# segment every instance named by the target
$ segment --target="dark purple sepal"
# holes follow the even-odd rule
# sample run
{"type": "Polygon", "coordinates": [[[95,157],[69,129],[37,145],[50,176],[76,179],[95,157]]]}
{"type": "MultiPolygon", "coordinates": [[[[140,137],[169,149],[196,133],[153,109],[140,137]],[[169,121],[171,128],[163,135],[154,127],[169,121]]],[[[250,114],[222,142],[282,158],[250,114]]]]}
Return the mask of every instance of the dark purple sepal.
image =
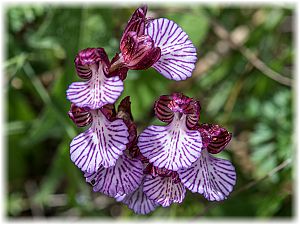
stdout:
{"type": "Polygon", "coordinates": [[[88,49],[81,50],[77,55],[75,59],[75,65],[76,71],[79,77],[83,79],[91,79],[93,67],[96,71],[98,69],[99,63],[100,62],[104,65],[103,68],[105,74],[108,74],[109,66],[110,68],[110,63],[107,55],[104,49],[102,48],[86,48],[88,49]]]}
{"type": "Polygon", "coordinates": [[[149,163],[149,160],[141,154],[141,153],[136,143],[134,143],[129,149],[129,153],[132,158],[136,158],[140,160],[143,163],[149,163]]]}
{"type": "Polygon", "coordinates": [[[121,118],[129,122],[133,122],[133,117],[131,111],[131,107],[130,96],[126,96],[126,97],[122,99],[118,107],[118,118],[121,118]]]}
{"type": "Polygon", "coordinates": [[[92,116],[89,110],[87,109],[82,108],[78,107],[74,104],[71,104],[70,110],[69,110],[68,114],[71,120],[79,127],[83,127],[89,125],[92,121],[92,116]]]}
{"type": "Polygon", "coordinates": [[[171,95],[164,95],[159,98],[155,103],[154,109],[156,114],[157,118],[164,122],[168,123],[172,122],[174,117],[174,113],[178,113],[181,117],[184,113],[187,117],[186,124],[189,129],[190,129],[194,128],[197,124],[200,117],[200,111],[201,107],[199,101],[197,101],[184,95],[181,93],[174,93],[171,95]]]}
{"type": "Polygon", "coordinates": [[[136,125],[133,120],[133,117],[131,111],[131,105],[130,98],[131,97],[127,96],[121,101],[118,107],[117,118],[123,119],[124,122],[128,128],[129,134],[129,142],[127,145],[127,149],[131,148],[134,144],[135,146],[137,142],[137,129],[136,125]]]}
{"type": "Polygon", "coordinates": [[[117,113],[116,112],[115,105],[113,104],[108,104],[104,105],[104,106],[100,108],[101,112],[105,115],[108,120],[111,121],[115,120],[116,118],[117,113]]]}
{"type": "Polygon", "coordinates": [[[152,66],[155,62],[157,62],[160,57],[161,53],[161,51],[159,47],[155,47],[154,43],[151,37],[146,35],[137,36],[139,35],[136,32],[132,31],[128,32],[121,43],[120,47],[124,63],[125,66],[130,69],[135,70],[142,70],[147,69],[152,66]]]}
{"type": "Polygon", "coordinates": [[[205,123],[200,125],[198,130],[199,130],[202,136],[206,136],[208,134],[205,132],[208,132],[210,136],[209,144],[207,145],[207,149],[209,153],[214,154],[216,154],[222,151],[227,145],[230,141],[233,135],[224,128],[218,125],[212,124],[207,124],[205,123]]]}
{"type": "Polygon", "coordinates": [[[170,109],[169,104],[172,100],[171,96],[169,95],[163,95],[155,102],[154,109],[155,113],[157,118],[163,122],[169,123],[173,121],[174,116],[174,112],[170,109]]]}
{"type": "Polygon", "coordinates": [[[121,44],[124,40],[124,39],[128,33],[128,32],[133,31],[135,31],[139,36],[144,34],[145,28],[146,16],[147,10],[147,6],[145,5],[136,10],[132,15],[128,22],[126,27],[124,31],[121,40],[121,44]]]}
{"type": "Polygon", "coordinates": [[[114,58],[113,58],[111,62],[111,66],[109,70],[109,77],[115,76],[119,76],[122,81],[126,79],[129,68],[125,67],[121,59],[120,58],[120,54],[118,53],[117,52],[114,58]]]}

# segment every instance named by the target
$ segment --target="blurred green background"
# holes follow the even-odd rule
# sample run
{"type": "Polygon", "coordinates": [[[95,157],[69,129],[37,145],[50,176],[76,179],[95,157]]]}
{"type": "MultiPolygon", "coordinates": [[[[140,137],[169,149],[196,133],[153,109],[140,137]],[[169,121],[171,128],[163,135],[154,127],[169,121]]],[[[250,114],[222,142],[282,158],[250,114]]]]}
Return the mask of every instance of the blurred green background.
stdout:
{"type": "Polygon", "coordinates": [[[283,7],[269,5],[241,6],[202,5],[194,3],[190,5],[148,5],[149,9],[148,15],[152,17],[166,17],[178,23],[189,36],[198,50],[198,62],[192,78],[181,82],[169,81],[152,69],[144,71],[130,71],[125,82],[125,89],[121,97],[131,96],[133,115],[140,131],[150,124],[156,123],[153,112],[153,103],[161,95],[177,91],[200,100],[202,107],[200,122],[216,123],[222,125],[233,133],[233,139],[221,156],[232,161],[237,171],[237,184],[227,200],[216,203],[205,200],[201,195],[188,192],[183,204],[174,204],[168,208],[158,208],[148,216],[137,216],[125,206],[99,193],[93,193],[90,185],[86,184],[82,174],[69,159],[69,142],[78,134],[84,130],[75,127],[67,115],[70,105],[64,93],[71,82],[79,80],[75,72],[73,60],[78,51],[88,47],[103,47],[111,59],[119,49],[119,41],[123,30],[131,14],[139,4],[126,7],[103,5],[61,5],[33,4],[5,5],[5,51],[4,73],[6,104],[6,113],[5,139],[8,147],[5,155],[6,177],[6,214],[8,218],[25,217],[73,217],[136,218],[217,218],[221,217],[240,218],[271,218],[278,217],[291,218],[294,214],[294,193],[292,160],[295,156],[293,138],[294,128],[293,91],[292,87],[293,79],[295,50],[294,35],[295,5],[287,5],[283,7]]]}

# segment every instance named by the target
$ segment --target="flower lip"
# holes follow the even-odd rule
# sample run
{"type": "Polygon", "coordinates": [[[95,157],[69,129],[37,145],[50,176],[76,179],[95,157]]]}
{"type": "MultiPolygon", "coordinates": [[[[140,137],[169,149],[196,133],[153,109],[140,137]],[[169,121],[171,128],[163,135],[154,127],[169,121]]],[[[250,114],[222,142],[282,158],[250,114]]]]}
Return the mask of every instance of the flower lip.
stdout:
{"type": "Polygon", "coordinates": [[[92,70],[94,66],[96,70],[98,67],[99,62],[100,62],[104,65],[103,68],[105,74],[108,74],[108,70],[110,66],[110,63],[107,55],[104,49],[102,48],[87,48],[85,49],[80,51],[77,55],[74,61],[76,69],[78,76],[84,79],[90,79],[92,76],[92,70]]]}
{"type": "Polygon", "coordinates": [[[181,203],[185,197],[186,189],[182,183],[177,181],[178,180],[174,181],[172,177],[164,177],[158,176],[154,177],[150,175],[146,175],[144,183],[143,190],[145,194],[149,199],[154,201],[159,204],[163,207],[167,207],[171,205],[173,203],[181,203]]]}
{"type": "Polygon", "coordinates": [[[179,177],[186,188],[193,192],[197,192],[204,195],[204,197],[210,201],[220,201],[226,199],[228,195],[232,192],[233,188],[236,183],[236,172],[234,167],[230,161],[223,159],[217,158],[211,155],[207,150],[203,150],[200,158],[196,161],[195,161],[191,167],[184,169],[178,170],[179,177]]]}
{"type": "Polygon", "coordinates": [[[207,149],[209,153],[216,154],[222,151],[227,145],[230,141],[232,137],[232,133],[229,132],[224,128],[218,125],[214,124],[208,124],[204,123],[199,126],[198,129],[200,132],[202,136],[208,135],[206,134],[209,133],[210,138],[207,138],[205,142],[206,142],[207,149]]]}
{"type": "Polygon", "coordinates": [[[145,35],[149,35],[152,39],[155,46],[160,48],[161,52],[161,55],[159,59],[152,67],[168,79],[175,80],[184,80],[192,76],[192,73],[195,67],[195,64],[197,60],[197,51],[191,40],[189,38],[187,34],[174,22],[165,18],[146,20],[145,35]]]}
{"type": "Polygon", "coordinates": [[[107,168],[101,166],[96,172],[90,173],[85,173],[86,181],[92,184],[94,191],[103,193],[111,197],[115,197],[117,194],[121,195],[130,193],[136,190],[140,185],[142,181],[143,177],[143,171],[142,173],[143,166],[141,162],[136,159],[132,159],[128,158],[126,154],[122,154],[118,159],[115,165],[107,168]]]}
{"type": "Polygon", "coordinates": [[[122,119],[117,119],[110,121],[106,116],[100,109],[95,110],[91,110],[90,112],[93,119],[91,126],[84,132],[78,135],[71,141],[70,146],[70,151],[71,159],[75,165],[83,171],[89,173],[95,172],[102,166],[106,168],[110,167],[115,165],[117,160],[123,153],[126,149],[129,141],[129,133],[128,128],[122,119]]]}
{"type": "Polygon", "coordinates": [[[179,119],[181,118],[183,114],[187,116],[186,124],[188,128],[192,128],[197,125],[200,115],[200,111],[201,107],[199,101],[197,101],[184,95],[181,93],[174,93],[171,95],[164,95],[159,98],[155,103],[154,109],[156,114],[157,118],[164,122],[165,122],[169,123],[173,121],[175,113],[177,113],[179,119]]]}

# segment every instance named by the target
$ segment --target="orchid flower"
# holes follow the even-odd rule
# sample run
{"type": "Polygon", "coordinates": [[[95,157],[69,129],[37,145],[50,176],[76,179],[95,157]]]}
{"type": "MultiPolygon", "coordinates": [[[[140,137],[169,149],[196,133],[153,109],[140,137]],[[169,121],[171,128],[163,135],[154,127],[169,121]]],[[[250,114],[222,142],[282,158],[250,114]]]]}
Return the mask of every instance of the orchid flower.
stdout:
{"type": "Polygon", "coordinates": [[[85,172],[90,173],[96,172],[102,166],[107,168],[115,165],[119,157],[126,148],[130,138],[129,130],[125,123],[122,119],[114,118],[108,112],[107,105],[99,109],[93,110],[81,108],[72,103],[69,113],[70,118],[79,126],[86,126],[91,124],[90,128],[73,139],[70,145],[71,160],[75,163],[75,165],[85,172]]]}
{"type": "Polygon", "coordinates": [[[173,203],[181,203],[185,196],[186,188],[193,192],[197,192],[203,195],[208,201],[218,201],[226,199],[227,197],[233,189],[236,181],[236,174],[233,165],[227,160],[214,157],[209,153],[215,154],[220,152],[224,149],[231,139],[231,134],[224,128],[217,125],[207,124],[201,124],[198,129],[202,136],[208,135],[203,139],[204,143],[204,147],[198,160],[193,163],[192,166],[186,169],[181,169],[176,172],[162,168],[155,167],[152,163],[148,164],[144,171],[146,175],[143,185],[144,194],[151,200],[164,207],[168,207],[173,203]]]}
{"type": "Polygon", "coordinates": [[[67,99],[78,107],[83,108],[98,109],[107,104],[113,104],[118,98],[121,94],[123,90],[123,82],[119,76],[108,76],[109,73],[110,63],[105,51],[103,48],[88,48],[79,52],[75,59],[75,65],[78,76],[87,81],[79,82],[73,82],[69,87],[67,91],[67,99]]]}
{"type": "Polygon", "coordinates": [[[174,22],[165,18],[153,19],[146,18],[147,6],[143,6],[136,10],[131,17],[123,33],[120,43],[120,47],[121,53],[116,55],[112,62],[112,66],[109,71],[113,74],[117,71],[121,74],[122,79],[125,79],[128,69],[137,70],[146,69],[152,66],[154,68],[166,78],[179,81],[180,80],[184,80],[191,76],[195,67],[195,63],[197,59],[196,54],[196,49],[185,32],[174,22]]]}
{"type": "MultiPolygon", "coordinates": [[[[133,158],[129,152],[129,149],[131,149],[133,144],[136,143],[137,133],[135,123],[134,125],[130,107],[131,104],[129,96],[126,96],[120,103],[118,107],[118,112],[116,112],[113,105],[109,105],[102,109],[109,118],[114,121],[119,120],[123,120],[127,127],[129,135],[127,144],[126,149],[123,153],[117,160],[115,164],[109,167],[101,166],[94,172],[87,172],[83,175],[86,177],[86,181],[92,185],[95,192],[100,192],[107,195],[111,197],[115,197],[117,195],[122,195],[131,193],[137,189],[140,185],[142,181],[143,177],[143,163],[138,159],[133,158]]],[[[115,134],[115,137],[118,137],[118,134],[115,134]]]]}
{"type": "Polygon", "coordinates": [[[185,199],[186,190],[179,177],[178,173],[174,171],[168,170],[164,168],[157,168],[151,163],[145,168],[144,173],[146,174],[145,179],[143,186],[143,190],[146,196],[151,200],[160,205],[164,207],[168,207],[173,203],[180,203],[185,199]]]}
{"type": "Polygon", "coordinates": [[[201,194],[210,201],[220,201],[226,199],[232,190],[236,182],[236,174],[235,169],[231,162],[227,160],[214,157],[210,154],[216,154],[222,151],[230,141],[232,136],[226,129],[218,125],[208,124],[202,124],[197,128],[203,137],[205,149],[201,153],[201,155],[198,160],[193,163],[189,168],[180,169],[177,172],[181,181],[184,185],[188,189],[193,192],[197,192],[201,194]]]}
{"type": "Polygon", "coordinates": [[[203,148],[202,138],[199,131],[192,129],[197,125],[200,114],[200,103],[191,98],[186,97],[182,94],[177,93],[170,95],[163,95],[157,100],[154,107],[157,118],[168,124],[165,126],[161,126],[153,125],[148,127],[139,135],[138,146],[142,154],[155,166],[159,168],[165,168],[169,170],[176,171],[182,168],[187,168],[200,157],[201,152],[203,148]]]}

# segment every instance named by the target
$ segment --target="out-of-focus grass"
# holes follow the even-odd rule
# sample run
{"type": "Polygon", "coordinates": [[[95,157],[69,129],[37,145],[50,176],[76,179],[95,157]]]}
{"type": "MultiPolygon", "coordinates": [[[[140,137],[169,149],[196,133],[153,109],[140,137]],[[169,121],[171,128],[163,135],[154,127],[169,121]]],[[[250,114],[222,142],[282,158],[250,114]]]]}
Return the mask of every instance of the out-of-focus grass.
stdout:
{"type": "Polygon", "coordinates": [[[293,80],[294,45],[293,40],[294,31],[292,25],[295,14],[293,6],[280,7],[266,6],[245,7],[203,6],[196,4],[189,6],[149,6],[150,11],[154,17],[165,17],[173,20],[181,26],[188,34],[198,50],[198,66],[192,78],[181,82],[167,80],[153,69],[142,71],[130,71],[125,82],[125,89],[120,99],[125,96],[131,96],[133,115],[140,131],[149,124],[157,122],[153,116],[153,102],[161,95],[177,91],[198,99],[202,103],[201,122],[219,123],[229,129],[233,134],[233,140],[221,157],[230,159],[236,167],[238,178],[236,187],[229,199],[219,203],[211,203],[198,194],[188,193],[182,205],[175,204],[168,208],[159,208],[148,216],[137,216],[125,206],[99,193],[93,193],[91,187],[85,183],[83,176],[69,159],[69,143],[74,136],[83,130],[76,128],[68,118],[67,114],[70,104],[65,97],[65,91],[70,83],[79,79],[75,74],[73,60],[79,50],[89,47],[103,47],[111,59],[119,49],[119,41],[124,27],[135,7],[125,8],[102,6],[90,6],[80,7],[44,5],[33,5],[7,6],[5,11],[6,23],[5,37],[6,57],[4,64],[5,73],[6,115],[5,137],[7,141],[7,186],[6,213],[8,217],[35,216],[116,217],[120,218],[189,217],[292,217],[293,196],[292,164],[288,164],[272,173],[276,167],[294,157],[293,132],[293,99],[292,88],[270,78],[245,57],[239,48],[232,47],[226,39],[221,39],[216,30],[216,24],[226,29],[232,36],[243,39],[242,47],[251,51],[272,70],[293,80]]]}

